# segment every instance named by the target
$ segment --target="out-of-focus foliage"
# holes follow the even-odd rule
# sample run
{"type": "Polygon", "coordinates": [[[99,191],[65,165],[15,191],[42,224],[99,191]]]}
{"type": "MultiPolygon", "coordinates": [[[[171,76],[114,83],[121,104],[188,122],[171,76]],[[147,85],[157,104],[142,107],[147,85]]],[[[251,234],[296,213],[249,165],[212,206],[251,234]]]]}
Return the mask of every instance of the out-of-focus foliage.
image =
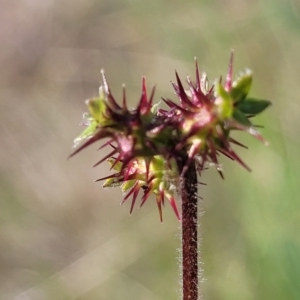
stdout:
{"type": "Polygon", "coordinates": [[[270,147],[265,147],[254,139],[237,135],[252,151],[237,149],[254,172],[248,173],[237,165],[224,160],[225,182],[208,169],[201,179],[209,185],[200,189],[203,215],[200,229],[203,240],[201,248],[205,280],[201,286],[205,299],[273,299],[300,299],[300,240],[299,236],[300,216],[299,186],[300,172],[299,154],[300,108],[298,93],[300,62],[300,5],[296,0],[252,1],[166,1],[64,1],[2,1],[0,9],[0,87],[1,141],[0,164],[0,299],[11,300],[78,299],[82,300],[105,299],[177,299],[179,287],[177,259],[179,246],[178,231],[179,226],[170,209],[165,210],[164,224],[157,222],[156,208],[154,202],[148,202],[144,209],[128,217],[128,207],[118,207],[123,195],[117,190],[102,189],[100,184],[92,183],[93,179],[105,176],[110,171],[104,165],[94,169],[87,167],[100,156],[92,147],[89,155],[78,156],[71,162],[65,159],[71,151],[69,147],[71,140],[83,129],[75,125],[85,109],[83,100],[97,95],[101,68],[105,68],[113,91],[120,91],[115,97],[121,100],[121,84],[126,82],[128,99],[133,106],[138,102],[141,75],[146,74],[149,86],[157,84],[156,102],[160,96],[174,98],[170,83],[175,68],[182,74],[193,74],[193,57],[197,55],[201,69],[216,77],[227,69],[227,61],[231,48],[235,49],[235,70],[247,66],[254,71],[253,95],[272,100],[274,106],[255,122],[264,125],[263,134],[270,141],[270,147]]]}

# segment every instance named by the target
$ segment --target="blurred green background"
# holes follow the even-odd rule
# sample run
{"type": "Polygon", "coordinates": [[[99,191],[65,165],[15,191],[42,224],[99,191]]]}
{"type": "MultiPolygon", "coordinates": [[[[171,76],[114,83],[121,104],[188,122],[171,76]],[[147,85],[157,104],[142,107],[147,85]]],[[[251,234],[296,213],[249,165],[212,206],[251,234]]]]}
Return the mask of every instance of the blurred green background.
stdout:
{"type": "Polygon", "coordinates": [[[101,68],[105,68],[112,89],[117,99],[121,94],[121,84],[125,82],[130,103],[134,105],[139,99],[141,76],[146,73],[149,87],[156,85],[156,102],[162,97],[174,97],[170,83],[174,78],[174,68],[183,77],[188,74],[194,75],[194,56],[198,57],[200,68],[207,71],[211,81],[226,72],[231,47],[235,49],[235,74],[248,66],[254,73],[253,96],[273,100],[273,107],[257,119],[257,123],[265,126],[262,132],[271,144],[268,148],[249,136],[236,136],[249,146],[250,150],[238,149],[239,153],[254,171],[249,174],[237,164],[227,160],[222,160],[226,180],[222,181],[215,170],[208,170],[201,179],[209,185],[200,189],[201,200],[201,265],[204,269],[201,286],[204,299],[215,300],[300,299],[300,165],[299,161],[300,107],[298,87],[300,79],[300,3],[296,0],[139,1],[135,0],[28,0],[12,1],[2,0],[0,4],[0,128],[1,138],[0,169],[0,300],[31,300],[74,299],[78,300],[111,299],[141,299],[146,300],[179,299],[178,250],[180,246],[179,225],[168,204],[164,212],[164,223],[160,224],[155,202],[149,200],[142,209],[128,216],[129,204],[119,206],[122,196],[119,188],[103,190],[100,184],[93,180],[107,175],[109,167],[104,164],[93,169],[92,165],[104,154],[96,151],[96,146],[67,161],[73,139],[84,129],[78,125],[85,110],[84,100],[97,95],[101,68]]]}

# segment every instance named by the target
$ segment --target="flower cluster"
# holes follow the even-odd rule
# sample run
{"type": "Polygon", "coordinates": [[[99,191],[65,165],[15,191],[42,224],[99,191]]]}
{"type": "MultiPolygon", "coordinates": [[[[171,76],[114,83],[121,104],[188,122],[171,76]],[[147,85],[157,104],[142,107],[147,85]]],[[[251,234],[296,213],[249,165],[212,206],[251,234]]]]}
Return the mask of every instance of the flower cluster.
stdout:
{"type": "Polygon", "coordinates": [[[132,197],[131,213],[139,193],[143,192],[140,206],[144,204],[151,194],[155,195],[161,219],[162,215],[161,207],[167,197],[178,219],[180,218],[175,199],[180,177],[184,174],[191,164],[195,164],[199,173],[204,169],[206,162],[213,163],[222,177],[222,172],[219,167],[218,156],[222,154],[236,161],[248,170],[249,168],[232,148],[231,144],[244,146],[231,137],[231,131],[236,130],[241,130],[249,133],[261,141],[265,142],[250,119],[265,110],[271,103],[266,100],[260,100],[248,97],[253,75],[249,69],[241,73],[235,81],[232,74],[233,54],[231,54],[229,67],[224,83],[220,80],[210,87],[205,73],[200,74],[196,60],[196,78],[194,84],[188,76],[186,90],[176,72],[176,83],[172,83],[175,93],[179,99],[178,103],[168,99],[162,99],[170,109],[161,109],[157,104],[153,104],[154,88],[148,98],[145,76],[142,80],[142,93],[136,109],[128,109],[124,86],[123,93],[122,105],[118,104],[111,92],[103,70],[102,74],[103,82],[99,90],[99,96],[86,101],[90,113],[84,114],[82,123],[87,127],[79,137],[75,139],[74,143],[77,148],[71,155],[72,156],[88,146],[102,139],[108,139],[101,148],[106,146],[111,147],[111,152],[94,165],[96,166],[107,159],[115,173],[99,180],[104,180],[104,187],[109,187],[121,185],[122,191],[126,194],[122,203],[132,197]],[[183,166],[178,163],[179,159],[184,161],[183,166]]]}

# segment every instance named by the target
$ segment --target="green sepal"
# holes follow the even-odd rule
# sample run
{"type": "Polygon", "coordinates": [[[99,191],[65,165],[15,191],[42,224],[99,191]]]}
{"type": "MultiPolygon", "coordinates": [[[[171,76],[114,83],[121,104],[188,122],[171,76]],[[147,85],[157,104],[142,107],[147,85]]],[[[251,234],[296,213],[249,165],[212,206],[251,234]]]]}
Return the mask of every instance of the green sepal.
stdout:
{"type": "Polygon", "coordinates": [[[98,98],[94,98],[86,100],[86,104],[88,107],[90,114],[92,117],[94,121],[103,126],[107,121],[107,120],[105,117],[105,113],[107,106],[107,105],[104,99],[100,97],[98,98]]]}
{"type": "Polygon", "coordinates": [[[90,137],[94,134],[98,127],[98,126],[97,122],[93,121],[92,121],[90,125],[86,128],[85,129],[75,140],[74,138],[74,145],[75,147],[84,140],[90,137]]]}
{"type": "Polygon", "coordinates": [[[119,178],[108,178],[110,179],[106,179],[103,184],[103,188],[107,188],[120,186],[123,183],[121,182],[120,182],[119,178]]]}
{"type": "Polygon", "coordinates": [[[129,189],[133,187],[136,182],[136,180],[126,180],[128,181],[124,181],[121,186],[121,188],[122,192],[125,192],[129,189]]]}
{"type": "Polygon", "coordinates": [[[119,161],[116,163],[115,164],[116,159],[112,157],[110,158],[108,158],[107,161],[112,168],[113,165],[113,169],[119,172],[121,171],[123,164],[121,161],[119,161]]]}
{"type": "Polygon", "coordinates": [[[234,102],[235,103],[239,102],[245,99],[250,89],[252,81],[252,73],[250,70],[246,70],[246,72],[239,77],[233,84],[233,86],[230,92],[230,94],[234,102]]]}
{"type": "Polygon", "coordinates": [[[244,114],[244,113],[239,110],[240,109],[235,108],[232,115],[232,118],[239,123],[243,125],[248,127],[252,126],[251,122],[249,120],[244,114]]]}
{"type": "Polygon", "coordinates": [[[230,95],[219,82],[216,85],[216,92],[218,97],[219,95],[219,101],[216,103],[218,107],[218,112],[221,119],[226,119],[231,117],[232,115],[233,105],[232,99],[230,95]]]}
{"type": "Polygon", "coordinates": [[[245,114],[250,115],[256,115],[260,113],[265,110],[265,109],[271,105],[271,102],[267,100],[263,100],[251,98],[246,98],[245,100],[238,103],[237,108],[242,112],[245,114]]]}

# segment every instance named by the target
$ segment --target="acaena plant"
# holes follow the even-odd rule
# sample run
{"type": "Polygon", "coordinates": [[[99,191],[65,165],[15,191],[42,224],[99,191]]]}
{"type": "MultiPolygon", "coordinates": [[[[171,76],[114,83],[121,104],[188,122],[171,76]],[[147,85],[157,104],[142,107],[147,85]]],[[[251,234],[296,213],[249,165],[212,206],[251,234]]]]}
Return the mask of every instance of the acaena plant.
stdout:
{"type": "Polygon", "coordinates": [[[207,163],[214,165],[223,179],[223,174],[219,164],[219,155],[223,155],[237,162],[249,172],[250,169],[233,149],[232,144],[247,148],[232,137],[232,132],[237,130],[246,132],[266,144],[263,138],[252,121],[253,117],[265,110],[270,105],[269,101],[255,98],[248,96],[252,81],[252,72],[247,69],[238,75],[237,79],[233,79],[233,51],[230,58],[228,71],[224,79],[220,79],[210,86],[205,73],[200,74],[196,59],[196,76],[194,80],[188,77],[184,85],[176,72],[176,82],[171,84],[178,99],[177,101],[162,98],[169,109],[161,109],[158,104],[153,104],[154,88],[148,95],[145,76],[142,80],[142,88],[141,95],[136,108],[128,108],[124,86],[122,101],[116,101],[111,91],[104,72],[102,69],[102,83],[99,90],[99,96],[85,101],[89,112],[84,114],[82,124],[87,127],[74,142],[76,148],[71,157],[88,146],[102,140],[106,140],[100,148],[107,147],[111,149],[110,153],[98,161],[95,166],[105,161],[109,163],[113,173],[96,181],[104,181],[103,187],[111,187],[120,186],[125,195],[122,203],[131,198],[130,214],[138,200],[141,207],[153,194],[158,207],[160,219],[162,220],[162,210],[165,200],[169,202],[182,226],[182,300],[197,300],[199,296],[198,277],[198,235],[197,231],[198,223],[198,177],[205,170],[207,163]],[[176,194],[181,202],[181,210],[177,207],[176,194]]]}

